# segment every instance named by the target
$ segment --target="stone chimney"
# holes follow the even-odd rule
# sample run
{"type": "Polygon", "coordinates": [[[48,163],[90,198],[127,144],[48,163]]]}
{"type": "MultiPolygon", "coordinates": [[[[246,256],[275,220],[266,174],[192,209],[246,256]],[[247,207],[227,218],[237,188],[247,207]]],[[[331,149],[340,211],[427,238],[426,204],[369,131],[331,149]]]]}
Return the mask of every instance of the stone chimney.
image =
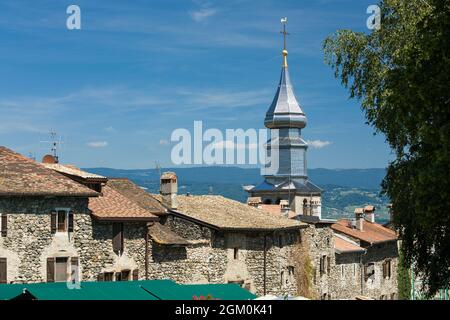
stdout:
{"type": "Polygon", "coordinates": [[[289,217],[289,213],[290,209],[289,201],[287,200],[281,200],[280,203],[280,210],[282,215],[286,217],[289,217]]]}
{"type": "Polygon", "coordinates": [[[367,222],[375,223],[375,207],[372,205],[368,205],[364,207],[364,214],[365,220],[369,221],[367,222]]]}
{"type": "Polygon", "coordinates": [[[173,172],[164,172],[160,178],[160,193],[162,197],[162,204],[167,207],[171,209],[177,209],[177,175],[173,172]]]}
{"type": "Polygon", "coordinates": [[[364,209],[362,208],[356,208],[354,212],[355,212],[356,224],[356,229],[362,231],[363,231],[364,217],[364,209]]]}
{"type": "Polygon", "coordinates": [[[259,208],[261,203],[262,203],[262,201],[261,197],[248,197],[247,202],[248,205],[254,207],[259,208]]]}

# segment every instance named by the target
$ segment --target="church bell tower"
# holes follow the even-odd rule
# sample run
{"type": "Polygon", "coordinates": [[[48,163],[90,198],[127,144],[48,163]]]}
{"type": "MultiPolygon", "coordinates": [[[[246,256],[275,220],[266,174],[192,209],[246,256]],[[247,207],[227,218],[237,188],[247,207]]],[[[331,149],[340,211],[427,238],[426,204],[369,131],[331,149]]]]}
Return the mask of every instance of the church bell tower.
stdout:
{"type": "Polygon", "coordinates": [[[302,139],[301,131],[306,127],[307,119],[296,97],[290,79],[287,59],[288,53],[286,46],[286,38],[289,34],[286,30],[287,18],[282,18],[283,32],[284,46],[282,52],[282,70],[276,94],[265,116],[264,124],[270,131],[270,138],[266,144],[266,157],[271,158],[272,165],[265,166],[264,181],[260,184],[247,190],[251,197],[260,197],[263,204],[278,204],[288,201],[289,209],[299,215],[321,217],[321,196],[322,190],[308,179],[306,155],[308,146],[306,141],[302,139]],[[274,162],[272,157],[276,157],[276,169],[272,168],[274,162]]]}

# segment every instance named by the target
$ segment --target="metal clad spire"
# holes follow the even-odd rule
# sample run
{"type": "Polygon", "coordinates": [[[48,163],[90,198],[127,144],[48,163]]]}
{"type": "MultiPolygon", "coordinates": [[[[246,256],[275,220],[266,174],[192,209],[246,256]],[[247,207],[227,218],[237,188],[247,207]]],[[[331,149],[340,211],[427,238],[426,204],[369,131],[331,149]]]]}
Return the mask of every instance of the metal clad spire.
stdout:
{"type": "Polygon", "coordinates": [[[283,36],[284,44],[284,48],[282,52],[283,58],[283,65],[278,88],[273,101],[266,114],[265,122],[265,126],[271,129],[274,128],[298,128],[302,129],[306,126],[307,120],[305,115],[301,108],[301,107],[296,98],[290,79],[287,62],[288,51],[286,49],[286,36],[290,34],[286,30],[287,18],[285,17],[280,20],[283,26],[283,31],[279,31],[283,36]]]}

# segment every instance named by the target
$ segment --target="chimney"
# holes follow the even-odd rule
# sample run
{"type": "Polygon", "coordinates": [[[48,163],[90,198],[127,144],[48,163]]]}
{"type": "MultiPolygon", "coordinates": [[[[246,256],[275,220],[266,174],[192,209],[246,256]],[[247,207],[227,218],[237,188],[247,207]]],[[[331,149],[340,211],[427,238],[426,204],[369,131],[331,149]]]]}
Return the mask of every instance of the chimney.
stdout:
{"type": "Polygon", "coordinates": [[[261,197],[248,197],[247,202],[248,205],[251,206],[258,208],[259,208],[259,207],[262,202],[262,201],[261,197]]]}
{"type": "Polygon", "coordinates": [[[368,205],[364,207],[364,214],[365,220],[369,221],[367,222],[375,223],[375,207],[372,205],[368,205]]]}
{"type": "Polygon", "coordinates": [[[280,203],[280,210],[283,216],[288,217],[289,215],[290,208],[289,201],[287,200],[281,200],[280,203]]]}
{"type": "Polygon", "coordinates": [[[160,178],[160,193],[162,197],[162,204],[167,207],[171,209],[177,209],[177,175],[173,172],[164,172],[160,178]]]}
{"type": "Polygon", "coordinates": [[[363,231],[364,213],[364,209],[362,208],[356,208],[354,212],[355,212],[356,224],[356,229],[362,231],[363,231]]]}

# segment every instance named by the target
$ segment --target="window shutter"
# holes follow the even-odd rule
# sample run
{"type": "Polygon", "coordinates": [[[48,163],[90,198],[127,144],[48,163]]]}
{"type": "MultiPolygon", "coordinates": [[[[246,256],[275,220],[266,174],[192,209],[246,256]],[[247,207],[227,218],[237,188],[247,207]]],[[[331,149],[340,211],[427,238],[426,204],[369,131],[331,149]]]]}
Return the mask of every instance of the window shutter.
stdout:
{"type": "Polygon", "coordinates": [[[2,237],[6,237],[7,235],[7,215],[5,214],[1,214],[1,235],[2,237]]]}
{"type": "Polygon", "coordinates": [[[104,273],[99,273],[97,279],[99,282],[105,281],[105,278],[104,273]]]}
{"type": "Polygon", "coordinates": [[[47,258],[47,282],[55,282],[55,258],[47,258]]]}
{"type": "Polygon", "coordinates": [[[74,220],[73,211],[69,211],[68,219],[69,217],[68,224],[68,232],[73,232],[74,226],[74,220]]]}
{"type": "Polygon", "coordinates": [[[7,282],[7,259],[5,258],[0,258],[0,284],[6,284],[7,282]]]}
{"type": "Polygon", "coordinates": [[[132,274],[133,278],[133,281],[135,281],[139,280],[139,271],[138,269],[134,269],[132,274]]]}
{"type": "Polygon", "coordinates": [[[51,233],[56,233],[57,227],[57,212],[56,210],[52,210],[51,215],[51,233]]]}
{"type": "Polygon", "coordinates": [[[324,272],[324,257],[321,257],[320,260],[320,273],[323,274],[324,272]]]}
{"type": "Polygon", "coordinates": [[[123,227],[122,223],[114,223],[113,226],[113,251],[117,253],[122,253],[123,251],[123,227]]]}
{"type": "Polygon", "coordinates": [[[331,270],[331,258],[329,257],[327,257],[327,273],[329,274],[331,270]]]}
{"type": "Polygon", "coordinates": [[[365,281],[367,281],[369,277],[368,272],[368,267],[366,264],[364,267],[364,271],[365,281]]]}

